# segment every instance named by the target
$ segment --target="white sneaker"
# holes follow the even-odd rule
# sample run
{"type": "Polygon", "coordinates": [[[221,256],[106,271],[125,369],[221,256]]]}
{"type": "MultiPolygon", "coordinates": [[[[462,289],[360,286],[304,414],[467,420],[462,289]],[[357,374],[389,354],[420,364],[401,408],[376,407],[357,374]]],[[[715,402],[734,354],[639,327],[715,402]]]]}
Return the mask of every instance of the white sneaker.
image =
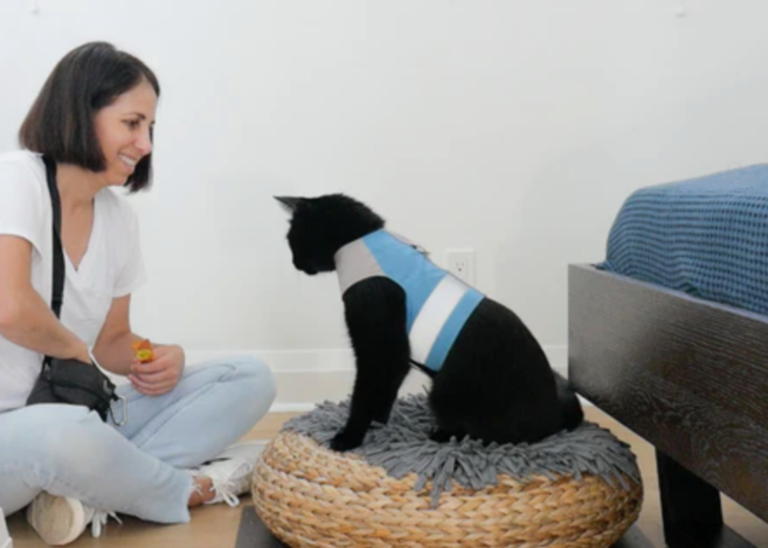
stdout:
{"type": "Polygon", "coordinates": [[[90,523],[93,537],[100,537],[109,516],[113,517],[122,524],[114,513],[95,509],[74,498],[55,496],[42,491],[29,505],[26,513],[27,521],[46,543],[50,545],[63,545],[74,542],[84,531],[90,523]]]}
{"type": "Polygon", "coordinates": [[[0,508],[0,548],[13,548],[13,542],[8,532],[5,518],[4,513],[2,508],[0,508]]]}
{"type": "Polygon", "coordinates": [[[267,442],[263,439],[235,444],[227,448],[217,457],[192,470],[193,475],[208,477],[212,482],[211,490],[215,492],[214,498],[204,504],[215,504],[223,501],[232,507],[238,506],[240,501],[238,497],[250,491],[252,472],[260,457],[267,442]]]}

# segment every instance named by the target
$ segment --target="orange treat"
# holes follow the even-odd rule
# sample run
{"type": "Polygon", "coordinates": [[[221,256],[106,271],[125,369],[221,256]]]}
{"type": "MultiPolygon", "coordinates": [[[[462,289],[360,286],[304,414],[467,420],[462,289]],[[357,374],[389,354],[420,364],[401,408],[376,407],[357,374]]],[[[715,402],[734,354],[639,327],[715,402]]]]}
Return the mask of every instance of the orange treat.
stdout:
{"type": "Polygon", "coordinates": [[[146,363],[151,361],[154,359],[154,355],[152,345],[148,339],[144,339],[139,341],[132,343],[132,347],[137,357],[142,363],[146,363]]]}

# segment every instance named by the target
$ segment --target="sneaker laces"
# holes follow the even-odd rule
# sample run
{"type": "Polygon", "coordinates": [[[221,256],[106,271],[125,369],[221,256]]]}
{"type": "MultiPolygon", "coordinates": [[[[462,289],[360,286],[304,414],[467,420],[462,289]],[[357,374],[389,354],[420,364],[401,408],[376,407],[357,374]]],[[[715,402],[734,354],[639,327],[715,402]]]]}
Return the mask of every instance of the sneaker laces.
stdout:
{"type": "Polygon", "coordinates": [[[106,527],[107,522],[110,516],[113,518],[122,525],[122,521],[118,517],[115,512],[103,510],[94,509],[94,514],[91,523],[91,533],[94,538],[99,538],[106,527]]]}
{"type": "Polygon", "coordinates": [[[251,468],[247,463],[241,463],[226,481],[222,481],[215,477],[211,478],[212,484],[211,489],[216,495],[212,501],[222,500],[227,503],[230,507],[236,507],[241,503],[237,492],[238,486],[233,480],[242,474],[247,474],[251,468]]]}

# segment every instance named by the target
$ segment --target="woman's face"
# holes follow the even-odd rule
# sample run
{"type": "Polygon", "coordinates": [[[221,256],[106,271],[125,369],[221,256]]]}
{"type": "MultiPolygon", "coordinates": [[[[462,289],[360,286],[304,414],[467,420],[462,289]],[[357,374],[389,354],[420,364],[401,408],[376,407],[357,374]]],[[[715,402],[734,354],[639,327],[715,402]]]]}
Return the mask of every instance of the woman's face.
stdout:
{"type": "Polygon", "coordinates": [[[151,129],[154,124],[157,101],[157,96],[150,83],[143,79],[141,83],[119,96],[110,104],[97,112],[94,122],[95,131],[105,158],[105,169],[103,173],[109,185],[123,185],[135,170],[135,165],[152,151],[151,129]]]}

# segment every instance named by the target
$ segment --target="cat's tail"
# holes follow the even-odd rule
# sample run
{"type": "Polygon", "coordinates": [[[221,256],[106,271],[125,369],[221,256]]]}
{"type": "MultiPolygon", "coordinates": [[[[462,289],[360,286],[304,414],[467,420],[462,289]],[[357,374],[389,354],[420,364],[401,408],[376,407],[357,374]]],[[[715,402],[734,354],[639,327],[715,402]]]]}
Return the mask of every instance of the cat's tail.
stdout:
{"type": "Polygon", "coordinates": [[[582,423],[584,418],[583,410],[580,402],[575,392],[567,380],[558,373],[553,371],[555,377],[558,397],[562,405],[563,415],[563,428],[570,430],[574,429],[582,423]]]}

